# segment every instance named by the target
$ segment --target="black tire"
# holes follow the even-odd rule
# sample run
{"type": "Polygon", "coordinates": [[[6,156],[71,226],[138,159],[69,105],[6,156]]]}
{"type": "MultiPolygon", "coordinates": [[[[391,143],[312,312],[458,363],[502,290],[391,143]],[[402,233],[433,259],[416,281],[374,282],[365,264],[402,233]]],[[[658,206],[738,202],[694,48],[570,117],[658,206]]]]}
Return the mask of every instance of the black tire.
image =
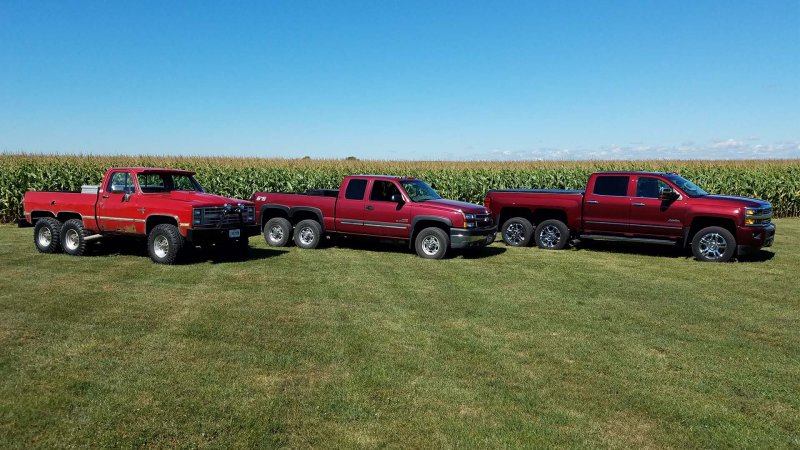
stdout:
{"type": "Polygon", "coordinates": [[[445,257],[450,245],[449,235],[443,229],[436,227],[428,227],[419,232],[415,239],[415,249],[417,254],[421,257],[427,259],[441,259],[445,257]]]}
{"type": "Polygon", "coordinates": [[[180,252],[184,245],[185,241],[177,226],[170,224],[159,224],[154,227],[148,235],[147,243],[149,256],[153,262],[161,264],[174,264],[180,252]]]}
{"type": "Polygon", "coordinates": [[[542,249],[551,250],[558,250],[563,249],[568,245],[570,236],[569,228],[561,220],[551,219],[542,222],[537,226],[534,235],[534,239],[537,246],[542,249]]]}
{"type": "Polygon", "coordinates": [[[308,220],[303,220],[296,225],[294,232],[294,241],[297,246],[304,249],[314,249],[319,245],[322,235],[322,227],[316,220],[306,219],[308,220]]]}
{"type": "Polygon", "coordinates": [[[54,218],[48,217],[44,217],[37,220],[34,229],[34,242],[38,251],[42,253],[56,253],[61,251],[60,238],[62,223],[54,218]]]}
{"type": "Polygon", "coordinates": [[[695,234],[692,240],[691,246],[693,254],[698,260],[706,262],[725,262],[730,260],[734,255],[736,251],[736,241],[734,235],[728,230],[724,228],[715,226],[711,226],[702,229],[695,234]]]}
{"type": "Polygon", "coordinates": [[[65,222],[61,228],[60,240],[63,251],[68,254],[74,256],[80,256],[84,254],[87,245],[86,238],[88,234],[83,225],[82,219],[70,219],[65,222]]]}
{"type": "Polygon", "coordinates": [[[292,224],[285,218],[278,217],[267,220],[263,230],[264,239],[269,246],[278,247],[283,247],[287,245],[292,237],[292,224]]]}
{"type": "Polygon", "coordinates": [[[504,222],[501,228],[502,239],[507,245],[517,247],[522,247],[530,245],[534,228],[530,221],[521,217],[514,217],[504,222]]]}
{"type": "Polygon", "coordinates": [[[488,236],[487,235],[486,246],[487,246],[492,244],[496,239],[496,233],[493,233],[488,236]]]}

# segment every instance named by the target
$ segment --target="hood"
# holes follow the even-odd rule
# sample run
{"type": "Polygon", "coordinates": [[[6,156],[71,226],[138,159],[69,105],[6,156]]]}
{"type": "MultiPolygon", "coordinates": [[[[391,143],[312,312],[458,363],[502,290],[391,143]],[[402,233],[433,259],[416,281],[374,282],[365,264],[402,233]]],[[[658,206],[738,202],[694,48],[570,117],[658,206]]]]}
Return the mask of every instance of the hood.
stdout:
{"type": "Polygon", "coordinates": [[[745,197],[718,195],[708,195],[696,198],[704,203],[714,203],[723,202],[731,204],[731,206],[735,206],[757,208],[767,208],[772,207],[768,201],[745,197]]]}
{"type": "Polygon", "coordinates": [[[152,194],[147,194],[148,196],[169,200],[188,203],[194,206],[221,206],[226,203],[233,204],[241,203],[247,205],[252,205],[253,203],[247,200],[233,199],[218,195],[201,192],[185,191],[172,191],[172,192],[152,194]]]}
{"type": "Polygon", "coordinates": [[[417,204],[421,205],[432,206],[451,211],[454,210],[460,210],[466,213],[479,214],[489,214],[488,209],[483,206],[470,203],[452,200],[440,199],[435,200],[428,200],[417,204]]]}

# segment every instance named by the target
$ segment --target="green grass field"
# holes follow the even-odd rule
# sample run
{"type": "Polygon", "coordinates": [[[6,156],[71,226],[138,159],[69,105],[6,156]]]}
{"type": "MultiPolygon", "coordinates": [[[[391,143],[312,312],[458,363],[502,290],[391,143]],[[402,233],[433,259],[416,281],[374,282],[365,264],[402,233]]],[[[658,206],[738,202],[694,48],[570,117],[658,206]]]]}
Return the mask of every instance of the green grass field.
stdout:
{"type": "Polygon", "coordinates": [[[358,242],[309,251],[266,248],[261,237],[252,238],[250,260],[237,262],[199,254],[192,265],[164,266],[152,264],[141,245],[125,246],[120,254],[106,250],[113,242],[102,243],[92,256],[39,255],[34,248],[31,229],[0,228],[0,448],[144,446],[149,447],[519,447],[800,447],[800,219],[781,219],[774,248],[744,262],[708,265],[672,249],[596,244],[582,249],[556,252],[506,247],[499,242],[484,250],[439,261],[423,260],[401,246],[358,242]]]}

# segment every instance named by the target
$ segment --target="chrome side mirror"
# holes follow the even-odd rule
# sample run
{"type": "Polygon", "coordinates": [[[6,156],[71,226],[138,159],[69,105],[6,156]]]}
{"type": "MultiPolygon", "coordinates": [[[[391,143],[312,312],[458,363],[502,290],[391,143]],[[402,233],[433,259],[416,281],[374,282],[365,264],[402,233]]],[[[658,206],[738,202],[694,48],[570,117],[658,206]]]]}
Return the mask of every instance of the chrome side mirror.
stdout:
{"type": "Polygon", "coordinates": [[[670,201],[674,200],[678,198],[678,196],[672,188],[664,186],[659,188],[659,199],[663,201],[670,201]]]}

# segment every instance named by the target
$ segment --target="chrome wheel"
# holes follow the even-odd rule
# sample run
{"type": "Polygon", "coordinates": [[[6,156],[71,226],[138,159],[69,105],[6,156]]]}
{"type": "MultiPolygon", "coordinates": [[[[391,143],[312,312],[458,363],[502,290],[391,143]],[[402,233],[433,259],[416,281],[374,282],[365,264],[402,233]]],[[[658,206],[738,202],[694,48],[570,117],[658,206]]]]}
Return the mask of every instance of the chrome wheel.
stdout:
{"type": "Polygon", "coordinates": [[[709,233],[702,236],[699,242],[699,251],[706,259],[713,260],[720,259],[726,251],[728,244],[725,238],[720,233],[709,233]]]}
{"type": "Polygon", "coordinates": [[[423,239],[422,244],[422,248],[423,252],[427,255],[432,256],[437,254],[440,248],[440,244],[439,239],[435,236],[428,236],[423,239]]]}
{"type": "Polygon", "coordinates": [[[506,228],[505,237],[505,241],[510,244],[520,244],[524,242],[526,233],[525,227],[520,223],[512,223],[506,228]]]}
{"type": "Polygon", "coordinates": [[[153,250],[155,254],[158,258],[164,258],[168,255],[169,249],[169,240],[164,235],[159,235],[154,238],[153,244],[153,250]]]}
{"type": "Polygon", "coordinates": [[[553,248],[557,246],[560,242],[561,238],[561,233],[557,227],[552,225],[548,225],[541,229],[539,236],[539,240],[544,247],[553,248]]]}
{"type": "Polygon", "coordinates": [[[80,237],[76,229],[70,229],[66,231],[64,244],[68,250],[75,250],[79,248],[80,242],[80,237]]]}
{"type": "Polygon", "coordinates": [[[284,237],[284,233],[283,228],[277,225],[274,225],[270,230],[269,235],[270,239],[276,242],[280,241],[284,237]]]}
{"type": "Polygon", "coordinates": [[[306,245],[310,244],[314,241],[315,237],[314,230],[310,227],[304,227],[300,229],[299,237],[301,242],[306,245]]]}
{"type": "Polygon", "coordinates": [[[37,238],[38,242],[41,247],[47,247],[51,245],[52,239],[52,233],[49,227],[43,226],[39,231],[37,238]]]}

